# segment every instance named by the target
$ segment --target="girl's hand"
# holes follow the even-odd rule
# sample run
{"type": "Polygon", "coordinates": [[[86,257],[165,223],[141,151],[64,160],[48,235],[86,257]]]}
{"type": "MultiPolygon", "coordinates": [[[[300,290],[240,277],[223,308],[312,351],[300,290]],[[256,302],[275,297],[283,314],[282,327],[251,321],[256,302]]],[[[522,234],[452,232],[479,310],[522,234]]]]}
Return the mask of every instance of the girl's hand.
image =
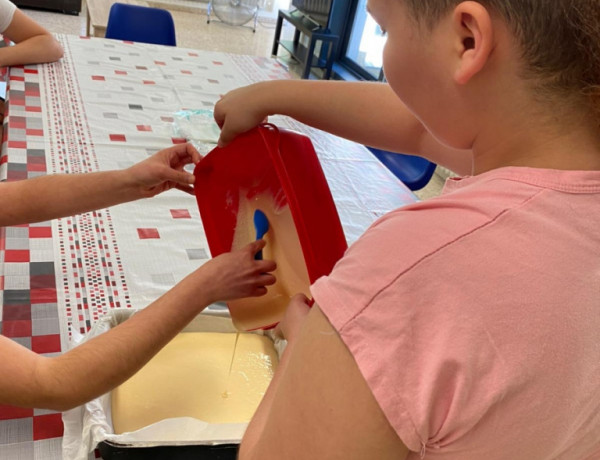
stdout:
{"type": "Polygon", "coordinates": [[[221,130],[218,146],[223,147],[231,142],[236,136],[245,132],[255,127],[266,120],[269,114],[265,108],[269,103],[269,98],[273,97],[273,92],[270,86],[270,82],[260,82],[233,90],[224,95],[215,105],[214,112],[214,117],[221,130]]]}
{"type": "Polygon", "coordinates": [[[276,267],[275,261],[266,260],[255,260],[254,257],[257,252],[264,248],[266,244],[264,240],[257,240],[238,250],[222,254],[209,261],[190,276],[202,276],[204,288],[209,298],[210,302],[223,301],[246,297],[255,297],[264,295],[267,291],[267,286],[272,285],[277,281],[271,273],[276,267]]]}
{"type": "Polygon", "coordinates": [[[290,342],[292,342],[298,334],[311,307],[312,303],[304,294],[301,293],[294,296],[289,303],[283,318],[276,328],[275,333],[290,342]]]}

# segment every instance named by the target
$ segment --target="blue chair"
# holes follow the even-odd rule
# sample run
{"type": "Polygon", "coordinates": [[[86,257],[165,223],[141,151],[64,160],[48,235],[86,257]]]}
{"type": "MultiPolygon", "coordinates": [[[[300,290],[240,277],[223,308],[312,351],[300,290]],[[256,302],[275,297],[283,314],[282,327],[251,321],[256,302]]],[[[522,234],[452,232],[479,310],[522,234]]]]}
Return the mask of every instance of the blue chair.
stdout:
{"type": "Polygon", "coordinates": [[[139,42],[172,46],[176,46],[175,28],[172,16],[169,11],[163,9],[147,7],[132,4],[114,3],[111,7],[105,37],[107,38],[139,42]]]}
{"type": "Polygon", "coordinates": [[[436,168],[436,164],[431,162],[424,158],[416,156],[390,152],[372,147],[367,147],[393,174],[409,188],[414,191],[425,187],[431,178],[436,168]]]}

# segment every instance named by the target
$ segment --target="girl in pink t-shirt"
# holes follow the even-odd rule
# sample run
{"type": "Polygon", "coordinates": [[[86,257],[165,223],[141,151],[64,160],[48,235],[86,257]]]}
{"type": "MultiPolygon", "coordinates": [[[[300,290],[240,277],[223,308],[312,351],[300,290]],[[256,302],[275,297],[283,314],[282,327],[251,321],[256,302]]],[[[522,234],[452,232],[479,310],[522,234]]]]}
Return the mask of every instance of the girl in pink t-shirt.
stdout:
{"type": "Polygon", "coordinates": [[[291,341],[274,380],[247,431],[240,452],[240,459],[389,459],[582,460],[600,459],[600,104],[600,3],[596,0],[369,0],[368,9],[388,36],[384,54],[385,83],[314,81],[277,81],[260,83],[227,93],[214,109],[217,122],[222,126],[221,145],[275,113],[291,116],[311,125],[377,148],[426,156],[465,177],[449,181],[442,196],[392,212],[374,224],[348,251],[329,276],[317,281],[311,289],[316,304],[310,311],[300,296],[291,303],[280,330],[291,341]]]}

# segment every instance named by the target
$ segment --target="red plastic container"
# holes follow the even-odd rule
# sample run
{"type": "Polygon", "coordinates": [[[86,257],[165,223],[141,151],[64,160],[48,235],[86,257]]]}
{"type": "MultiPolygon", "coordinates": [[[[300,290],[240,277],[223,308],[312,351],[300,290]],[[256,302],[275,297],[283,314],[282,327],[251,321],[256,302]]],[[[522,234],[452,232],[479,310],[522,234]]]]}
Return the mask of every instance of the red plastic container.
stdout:
{"type": "Polygon", "coordinates": [[[298,133],[278,128],[270,124],[264,124],[238,137],[228,146],[212,150],[195,168],[195,192],[210,250],[213,256],[244,246],[255,239],[252,216],[255,209],[259,209],[267,215],[270,227],[264,238],[268,244],[263,251],[265,259],[274,259],[278,264],[276,285],[269,287],[269,293],[263,297],[242,299],[230,302],[229,307],[234,324],[240,331],[271,327],[281,319],[291,296],[301,291],[310,298],[309,285],[320,277],[330,273],[335,263],[341,258],[347,247],[343,231],[328,185],[313,147],[308,137],[298,133]]]}

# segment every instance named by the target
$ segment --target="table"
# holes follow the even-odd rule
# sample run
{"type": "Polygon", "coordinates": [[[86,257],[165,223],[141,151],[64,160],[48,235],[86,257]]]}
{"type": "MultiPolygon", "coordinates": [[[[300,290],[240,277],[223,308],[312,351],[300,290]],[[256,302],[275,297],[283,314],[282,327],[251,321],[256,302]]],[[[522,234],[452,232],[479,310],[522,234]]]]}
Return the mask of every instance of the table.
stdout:
{"type": "MultiPolygon", "coordinates": [[[[57,35],[66,52],[59,63],[10,68],[4,136],[0,157],[0,180],[19,180],[49,173],[73,173],[124,168],[171,144],[184,141],[173,133],[173,113],[182,109],[212,108],[222,93],[255,81],[291,77],[274,59],[114,41],[108,39],[57,35]]],[[[70,340],[86,332],[94,321],[114,307],[141,309],[210,257],[194,197],[175,190],[150,199],[54,221],[0,229],[0,311],[2,334],[35,351],[50,356],[68,349],[70,340]]],[[[414,201],[415,197],[363,147],[283,117],[273,117],[272,122],[310,135],[329,183],[349,242],[354,241],[373,220],[390,210],[414,201]]],[[[0,407],[0,459],[59,459],[62,431],[61,414],[50,411],[0,407]]]]}

